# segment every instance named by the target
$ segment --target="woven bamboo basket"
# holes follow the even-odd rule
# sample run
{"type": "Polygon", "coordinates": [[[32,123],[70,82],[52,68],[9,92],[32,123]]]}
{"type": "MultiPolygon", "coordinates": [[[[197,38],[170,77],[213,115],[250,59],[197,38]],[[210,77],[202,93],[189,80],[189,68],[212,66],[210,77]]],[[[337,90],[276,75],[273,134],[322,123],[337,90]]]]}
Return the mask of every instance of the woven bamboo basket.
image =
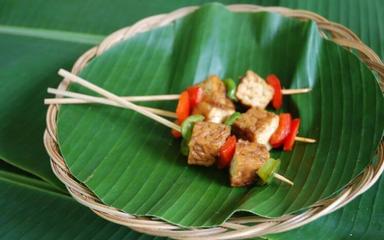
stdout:
{"type": "MultiPolygon", "coordinates": [[[[384,169],[384,144],[382,140],[377,150],[378,160],[375,164],[369,166],[335,197],[317,202],[304,212],[275,218],[264,218],[256,216],[238,217],[233,217],[218,227],[186,229],[155,218],[134,216],[104,204],[85,186],[74,178],[70,172],[59,150],[56,136],[56,117],[59,109],[57,105],[50,105],[47,112],[46,120],[47,126],[44,136],[44,143],[51,160],[51,166],[55,174],[66,186],[70,194],[79,202],[88,207],[98,215],[112,222],[126,226],[136,231],[152,235],[163,236],[178,239],[241,239],[254,237],[286,231],[302,226],[336,210],[342,207],[367,190],[377,181],[384,169]]],[[[378,56],[368,47],[350,30],[339,24],[331,22],[316,14],[308,11],[291,9],[279,7],[264,7],[253,5],[229,5],[228,10],[235,12],[271,12],[303,20],[312,20],[316,22],[322,36],[341,46],[357,53],[361,60],[379,77],[381,89],[384,89],[384,65],[378,56]]],[[[76,74],[87,65],[89,61],[106,51],[115,44],[142,32],[166,25],[195,11],[198,7],[193,6],[182,8],[171,13],[158,15],[146,18],[129,27],[123,28],[106,37],[99,45],[87,51],[77,60],[72,69],[72,73],[76,74]]],[[[68,86],[68,81],[63,80],[57,88],[65,90],[68,86]]]]}

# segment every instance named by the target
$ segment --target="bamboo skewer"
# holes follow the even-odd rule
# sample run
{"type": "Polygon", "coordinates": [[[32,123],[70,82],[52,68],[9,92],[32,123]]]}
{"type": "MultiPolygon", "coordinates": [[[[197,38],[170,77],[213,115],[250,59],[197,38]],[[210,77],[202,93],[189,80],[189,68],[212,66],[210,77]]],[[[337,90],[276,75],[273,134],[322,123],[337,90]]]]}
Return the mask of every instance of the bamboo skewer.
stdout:
{"type": "Polygon", "coordinates": [[[307,143],[315,143],[316,141],[315,139],[303,137],[296,136],[295,139],[295,141],[307,143]]]}
{"type": "Polygon", "coordinates": [[[161,101],[174,100],[178,100],[179,98],[179,94],[168,94],[164,95],[155,95],[137,96],[126,96],[122,97],[122,98],[131,102],[140,102],[157,101],[161,101]]]}
{"type": "MultiPolygon", "coordinates": [[[[178,100],[180,95],[178,94],[164,94],[163,95],[159,95],[137,96],[129,96],[119,97],[128,101],[133,102],[144,102],[163,101],[174,100],[178,100]]],[[[77,104],[88,103],[88,101],[86,101],[78,99],[68,99],[56,98],[54,99],[47,99],[47,104],[77,104]]],[[[282,94],[287,95],[297,94],[310,92],[313,89],[307,88],[300,88],[296,89],[282,89],[282,94]]]]}
{"type": "Polygon", "coordinates": [[[121,105],[137,112],[154,120],[158,122],[179,132],[181,131],[180,126],[151,112],[124,99],[123,99],[116,95],[108,91],[73,74],[61,68],[58,73],[58,74],[63,77],[74,83],[76,83],[105,97],[121,105]]]}
{"type": "Polygon", "coordinates": [[[289,95],[298,94],[307,93],[311,91],[313,89],[309,88],[304,88],[300,89],[283,89],[281,90],[283,95],[289,95]]]}
{"type": "MultiPolygon", "coordinates": [[[[126,96],[120,97],[123,99],[132,102],[146,102],[159,101],[178,100],[179,96],[180,95],[151,95],[147,96],[126,96]]],[[[47,104],[77,104],[92,103],[92,101],[87,101],[79,99],[73,98],[74,99],[64,98],[49,98],[47,99],[46,100],[47,104]]]]}
{"type": "MultiPolygon", "coordinates": [[[[64,91],[50,88],[48,90],[49,93],[61,95],[66,96],[71,98],[49,98],[44,100],[44,104],[78,104],[93,103],[97,103],[130,109],[132,108],[122,105],[110,100],[103,98],[86,95],[72,92],[68,91],[64,91]]],[[[135,105],[138,107],[158,115],[166,117],[175,118],[176,120],[177,116],[176,113],[169,111],[164,110],[155,108],[141,106],[135,105]]],[[[314,143],[317,141],[314,139],[305,137],[296,136],[294,140],[298,142],[309,143],[314,143]]]]}
{"type": "MultiPolygon", "coordinates": [[[[158,95],[136,96],[122,96],[121,98],[131,102],[144,102],[159,101],[178,100],[179,98],[179,94],[166,94],[164,95],[158,95]]],[[[48,99],[46,100],[46,104],[75,104],[92,103],[92,100],[88,101],[80,99],[54,98],[56,99],[48,99]]],[[[285,95],[289,95],[307,93],[311,91],[311,89],[309,88],[303,88],[301,89],[282,89],[282,94],[285,95]]]]}
{"type": "MultiPolygon", "coordinates": [[[[45,99],[44,102],[46,104],[63,104],[64,101],[65,103],[66,104],[71,104],[75,103],[79,104],[84,103],[96,103],[129,109],[128,107],[124,106],[108,99],[99,97],[91,96],[74,92],[56,89],[50,88],[48,88],[47,92],[51,94],[62,95],[62,96],[71,97],[69,98],[60,98],[45,99]],[[56,102],[56,99],[60,100],[56,102]]],[[[166,117],[174,118],[178,118],[174,112],[148,107],[140,106],[140,107],[158,115],[166,117]]]]}
{"type": "Polygon", "coordinates": [[[277,173],[273,173],[273,177],[274,177],[279,180],[288,184],[291,186],[295,185],[294,184],[292,181],[285,177],[277,173]]]}
{"type": "Polygon", "coordinates": [[[303,137],[296,136],[295,139],[295,141],[299,142],[310,143],[315,143],[316,141],[316,140],[311,138],[303,137]]]}
{"type": "MultiPolygon", "coordinates": [[[[48,88],[48,93],[60,95],[65,96],[71,98],[55,98],[45,99],[44,104],[75,104],[94,103],[98,103],[106,105],[110,105],[120,107],[131,109],[131,108],[122,105],[110,100],[103,98],[97,97],[66,91],[48,88]]],[[[151,112],[159,115],[176,119],[177,117],[176,113],[160,109],[139,106],[137,107],[143,108],[151,112]]],[[[295,136],[295,141],[299,142],[310,143],[314,143],[317,141],[314,139],[305,137],[295,136]]]]}

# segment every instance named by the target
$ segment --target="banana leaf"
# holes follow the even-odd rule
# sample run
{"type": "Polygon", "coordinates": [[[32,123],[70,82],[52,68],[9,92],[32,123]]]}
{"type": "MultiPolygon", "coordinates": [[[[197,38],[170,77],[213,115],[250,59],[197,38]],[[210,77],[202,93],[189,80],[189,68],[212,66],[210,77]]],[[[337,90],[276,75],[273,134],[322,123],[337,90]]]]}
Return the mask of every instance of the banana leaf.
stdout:
{"type": "Polygon", "coordinates": [[[284,233],[268,236],[266,238],[271,240],[304,239],[323,239],[327,240],[350,239],[382,239],[384,228],[384,206],[381,201],[384,197],[384,178],[382,178],[374,186],[361,196],[352,201],[350,204],[335,212],[325,216],[316,221],[297,229],[292,230],[284,233]]]}
{"type": "Polygon", "coordinates": [[[55,73],[55,69],[60,65],[70,67],[80,52],[84,51],[90,46],[79,43],[71,43],[63,41],[53,41],[48,39],[31,37],[20,37],[2,33],[0,39],[0,43],[2,55],[0,77],[1,81],[0,94],[4,99],[3,104],[0,105],[0,116],[1,120],[0,133],[0,158],[17,167],[33,174],[49,182],[57,187],[64,188],[60,182],[54,175],[50,167],[49,160],[43,145],[42,140],[45,124],[45,118],[46,108],[43,104],[43,99],[48,96],[45,92],[46,86],[54,86],[59,80],[55,73]],[[64,53],[59,49],[67,49],[64,53]]]}
{"type": "Polygon", "coordinates": [[[70,197],[50,190],[51,186],[39,180],[0,170],[0,207],[1,211],[0,224],[0,239],[96,239],[139,239],[143,240],[148,239],[162,239],[137,233],[132,231],[125,227],[104,220],[96,216],[87,208],[77,203],[70,197]]]}
{"type": "MultiPolygon", "coordinates": [[[[57,185],[58,181],[52,173],[49,166],[49,161],[41,142],[42,132],[45,127],[45,108],[41,105],[46,87],[57,85],[59,79],[55,74],[57,68],[65,66],[69,68],[77,56],[100,41],[103,37],[119,28],[130,25],[146,16],[167,12],[188,5],[197,5],[207,2],[203,0],[192,0],[187,2],[156,0],[143,3],[134,1],[116,0],[112,6],[103,1],[97,0],[90,4],[85,1],[70,0],[63,2],[39,0],[32,3],[27,0],[3,0],[0,4],[0,42],[2,56],[0,76],[2,83],[0,90],[1,95],[7,100],[0,107],[0,120],[1,124],[0,137],[0,157],[7,162],[19,167],[57,185]],[[56,49],[67,49],[57,53],[56,49]],[[100,19],[109,19],[101,22],[100,19]]],[[[246,0],[242,1],[220,0],[223,4],[248,3],[263,5],[283,6],[314,11],[332,20],[343,24],[352,29],[366,43],[383,58],[384,50],[381,43],[384,36],[381,13],[384,9],[384,3],[379,0],[366,1],[356,0],[324,1],[310,0],[306,1],[294,0],[246,0]]]]}
{"type": "MultiPolygon", "coordinates": [[[[120,28],[128,26],[146,16],[172,11],[179,7],[183,7],[187,3],[177,2],[149,1],[144,4],[133,1],[118,0],[107,6],[105,1],[92,1],[92,4],[75,0],[71,0],[63,2],[39,0],[33,3],[27,0],[2,0],[0,4],[0,45],[2,57],[0,63],[0,77],[1,81],[0,94],[6,100],[0,106],[0,158],[8,163],[29,172],[62,189],[64,188],[51,171],[49,164],[49,160],[41,140],[45,125],[45,115],[46,109],[42,103],[48,86],[56,86],[59,82],[59,78],[56,74],[57,69],[61,67],[70,68],[78,56],[88,49],[97,44],[110,33],[120,28]],[[100,19],[109,19],[104,22],[100,19]],[[135,10],[140,7],[140,11],[135,10]]],[[[258,1],[257,4],[277,4],[277,1],[258,1]]],[[[205,1],[195,0],[187,4],[201,4],[205,1]]],[[[222,2],[229,4],[232,0],[226,0],[222,2]]]]}
{"type": "MultiPolygon", "coordinates": [[[[0,4],[0,24],[2,61],[0,75],[2,83],[0,88],[4,101],[0,107],[1,111],[0,150],[1,156],[7,156],[7,161],[33,172],[46,172],[51,181],[56,179],[50,171],[48,159],[41,144],[42,132],[45,125],[44,121],[45,109],[41,104],[45,95],[40,93],[44,92],[47,86],[56,86],[59,80],[54,72],[60,67],[69,68],[75,59],[86,49],[97,43],[104,36],[120,27],[129,25],[146,16],[170,11],[187,4],[196,5],[207,1],[174,2],[162,0],[137,3],[133,1],[114,1],[114,7],[108,2],[102,1],[82,2],[71,0],[63,2],[51,1],[36,1],[32,3],[24,0],[12,1],[3,0],[0,4]],[[30,105],[21,111],[17,108],[6,107],[11,103],[18,106],[30,105]],[[25,134],[23,130],[31,127],[41,129],[25,134]],[[8,140],[13,142],[13,148],[4,147],[8,140]],[[66,51],[55,52],[55,48],[62,48],[66,51]],[[81,17],[82,21],[78,21],[74,24],[74,19],[81,17]],[[25,95],[31,96],[27,98],[19,97],[25,95]],[[13,83],[19,83],[13,89],[13,83]],[[101,22],[100,19],[109,19],[101,22]],[[86,41],[81,39],[92,39],[86,41]],[[31,151],[26,149],[36,149],[31,151]]],[[[311,0],[305,1],[271,1],[236,1],[237,2],[265,5],[278,5],[315,11],[332,20],[343,24],[350,28],[382,57],[384,56],[382,22],[382,14],[384,7],[381,0],[371,1],[352,0],[330,1],[326,0],[322,1],[311,0]]],[[[336,221],[340,227],[334,229],[332,225],[320,223],[316,225],[319,229],[312,228],[312,232],[303,230],[295,231],[300,237],[289,235],[292,239],[304,239],[330,236],[340,232],[338,239],[350,232],[354,234],[349,239],[361,239],[360,231],[369,223],[367,235],[371,239],[380,239],[383,229],[381,224],[383,218],[377,205],[374,209],[364,194],[365,204],[352,204],[343,209],[351,214],[336,221]],[[318,234],[326,230],[328,235],[318,234]],[[377,232],[375,236],[368,233],[372,231],[377,232]],[[351,227],[351,219],[356,219],[351,227]],[[309,235],[302,235],[305,231],[309,235]]],[[[0,209],[7,209],[13,206],[20,208],[28,206],[28,199],[22,199],[23,189],[17,195],[1,194],[4,205],[0,209]],[[11,205],[14,201],[18,204],[11,205]]],[[[26,232],[22,221],[29,216],[21,214],[13,219],[16,224],[6,230],[17,232],[18,236],[24,235],[32,236],[34,230],[26,232]]],[[[74,237],[73,228],[77,228],[71,222],[74,218],[65,223],[67,232],[57,231],[55,237],[65,236],[69,230],[74,237]]],[[[47,224],[52,219],[52,215],[44,214],[36,224],[47,224]]],[[[75,209],[82,213],[88,211],[84,208],[78,208],[76,203],[65,205],[64,209],[75,209]]],[[[54,203],[44,213],[57,210],[57,215],[65,216],[68,211],[58,211],[54,203]]],[[[94,220],[100,225],[92,225],[93,231],[102,229],[107,222],[94,220]]],[[[377,186],[367,193],[371,197],[377,195],[376,199],[382,199],[381,193],[375,193],[377,186]]],[[[82,224],[86,225],[94,219],[88,216],[82,224]]],[[[78,239],[90,239],[86,236],[79,234],[78,239]]],[[[0,228],[0,232],[4,234],[4,224],[0,228]]],[[[234,1],[219,1],[228,4],[234,1]]],[[[60,230],[57,226],[54,230],[60,230]]]]}
{"type": "MultiPolygon", "coordinates": [[[[66,239],[144,239],[166,239],[136,233],[125,227],[114,224],[101,219],[93,214],[89,209],[76,203],[74,199],[62,194],[57,194],[52,187],[41,181],[5,171],[1,167],[0,174],[0,208],[2,212],[0,220],[0,233],[3,239],[55,239],[59,238],[66,239]]],[[[384,206],[379,202],[384,196],[384,178],[381,178],[376,185],[345,207],[312,223],[298,229],[285,233],[268,236],[261,238],[274,240],[285,239],[327,239],[340,239],[348,237],[348,239],[381,239],[383,227],[384,206]]]]}
{"type": "MultiPolygon", "coordinates": [[[[296,20],[269,13],[230,13],[223,5],[209,3],[194,13],[167,26],[138,35],[115,46],[89,63],[79,75],[119,95],[139,95],[176,93],[194,83],[202,81],[210,74],[216,74],[223,78],[241,76],[247,69],[253,69],[262,76],[272,73],[277,74],[286,88],[312,87],[312,93],[285,98],[284,110],[302,118],[300,134],[319,139],[318,143],[310,145],[297,143],[294,150],[289,153],[274,151],[271,155],[283,159],[280,173],[296,182],[292,188],[276,182],[268,186],[247,188],[229,188],[228,183],[228,172],[188,166],[185,159],[178,153],[179,143],[170,137],[168,129],[136,113],[110,107],[94,105],[61,106],[58,119],[58,129],[60,148],[71,171],[77,179],[85,184],[105,203],[136,215],[154,216],[179,225],[189,227],[218,225],[237,212],[246,212],[268,217],[275,217],[304,210],[317,201],[335,195],[370,163],[383,132],[383,97],[374,75],[354,54],[320,37],[317,27],[313,22],[296,20]]],[[[175,104],[168,103],[154,103],[150,106],[172,109],[175,104]]],[[[92,94],[80,87],[72,86],[70,90],[92,94]]]]}

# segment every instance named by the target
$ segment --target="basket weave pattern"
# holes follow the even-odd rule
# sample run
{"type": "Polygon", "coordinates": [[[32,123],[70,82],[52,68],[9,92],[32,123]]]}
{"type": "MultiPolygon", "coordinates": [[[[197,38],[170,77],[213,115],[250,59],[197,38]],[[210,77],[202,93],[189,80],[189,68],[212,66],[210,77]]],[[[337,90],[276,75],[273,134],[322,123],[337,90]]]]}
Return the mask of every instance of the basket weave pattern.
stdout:
{"type": "MultiPolygon", "coordinates": [[[[287,215],[277,218],[264,218],[256,216],[231,218],[220,226],[211,228],[184,229],[155,218],[134,216],[104,204],[85,186],[74,178],[70,172],[59,150],[56,136],[56,118],[58,111],[58,105],[50,105],[47,114],[47,126],[44,136],[44,143],[51,160],[51,166],[55,174],[66,186],[70,194],[79,202],[88,207],[98,215],[112,222],[127,226],[136,231],[159,236],[165,236],[180,239],[239,239],[248,238],[286,231],[302,226],[336,210],[342,207],[367,190],[377,181],[384,169],[384,142],[382,141],[377,151],[379,157],[376,163],[368,167],[336,196],[332,198],[320,201],[304,212],[296,215],[287,215]]],[[[361,59],[379,78],[381,89],[384,89],[384,66],[379,57],[358,38],[353,32],[341,25],[331,22],[320,16],[309,11],[295,10],[279,7],[262,7],[254,5],[229,5],[228,10],[235,12],[271,12],[303,20],[312,20],[316,22],[322,36],[348,49],[356,51],[361,59]]],[[[198,7],[186,7],[167,14],[158,15],[146,18],[129,27],[121,29],[108,36],[101,44],[87,51],[77,60],[72,69],[72,73],[77,74],[84,68],[89,61],[101,54],[117,43],[142,32],[166,25],[198,9],[198,7]]],[[[67,89],[69,81],[63,80],[59,85],[58,89],[67,89]]]]}

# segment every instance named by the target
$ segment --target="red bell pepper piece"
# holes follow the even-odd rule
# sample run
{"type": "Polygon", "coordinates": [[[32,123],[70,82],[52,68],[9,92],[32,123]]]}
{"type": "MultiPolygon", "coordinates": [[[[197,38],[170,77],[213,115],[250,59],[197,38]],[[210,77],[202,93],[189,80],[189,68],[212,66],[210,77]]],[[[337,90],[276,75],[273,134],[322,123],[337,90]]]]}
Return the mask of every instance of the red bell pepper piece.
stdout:
{"type": "Polygon", "coordinates": [[[279,126],[271,137],[269,142],[273,146],[271,147],[277,148],[284,144],[284,139],[286,138],[290,131],[291,125],[291,115],[288,113],[283,113],[279,115],[279,126]]]}
{"type": "MultiPolygon", "coordinates": [[[[174,129],[171,130],[171,135],[175,138],[180,138],[182,136],[181,133],[182,132],[177,131],[174,129]]],[[[177,120],[174,122],[179,125],[180,125],[179,121],[177,120]]]]}
{"type": "Polygon", "coordinates": [[[297,119],[292,120],[290,133],[289,133],[284,142],[284,145],[283,150],[286,151],[291,151],[293,147],[295,140],[296,137],[299,129],[300,124],[300,120],[299,118],[295,118],[297,119]]]}
{"type": "Polygon", "coordinates": [[[227,167],[230,163],[232,159],[235,152],[236,147],[236,143],[237,139],[236,138],[233,134],[232,136],[228,137],[226,141],[219,151],[219,156],[218,167],[221,169],[227,167]]]}
{"type": "Polygon", "coordinates": [[[180,132],[173,129],[172,128],[171,133],[174,138],[180,138],[181,137],[181,133],[180,132]]]}
{"type": "Polygon", "coordinates": [[[276,75],[275,75],[272,74],[267,76],[267,80],[266,80],[269,85],[273,87],[274,91],[274,93],[272,101],[272,106],[276,109],[280,109],[282,105],[282,92],[281,85],[280,81],[276,75]]]}
{"type": "Polygon", "coordinates": [[[192,86],[187,89],[187,91],[189,95],[190,106],[190,110],[191,110],[202,100],[203,94],[203,89],[200,87],[196,86],[192,86]]]}
{"type": "Polygon", "coordinates": [[[190,112],[190,106],[189,95],[187,91],[183,91],[180,95],[178,103],[176,110],[177,120],[180,124],[189,116],[190,112]]]}

